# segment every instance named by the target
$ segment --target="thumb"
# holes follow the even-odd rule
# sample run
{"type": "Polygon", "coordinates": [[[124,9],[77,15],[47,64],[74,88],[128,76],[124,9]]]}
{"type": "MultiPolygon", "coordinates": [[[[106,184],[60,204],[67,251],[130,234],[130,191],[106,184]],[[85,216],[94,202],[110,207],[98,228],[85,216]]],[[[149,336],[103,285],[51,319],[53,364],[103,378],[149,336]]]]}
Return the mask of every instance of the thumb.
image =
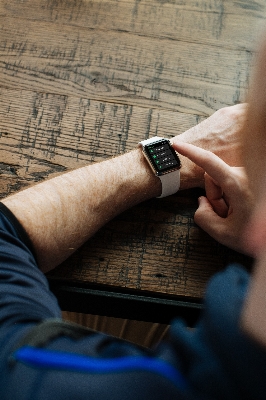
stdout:
{"type": "Polygon", "coordinates": [[[217,215],[213,209],[211,204],[206,197],[203,196],[198,199],[199,206],[195,213],[194,218],[195,223],[210,235],[214,238],[218,240],[220,234],[224,227],[224,219],[217,215]]]}
{"type": "Polygon", "coordinates": [[[204,176],[205,182],[205,188],[206,196],[212,206],[212,207],[216,214],[217,214],[221,217],[227,217],[229,208],[225,201],[224,197],[223,196],[223,191],[220,185],[209,175],[205,172],[204,176]]]}

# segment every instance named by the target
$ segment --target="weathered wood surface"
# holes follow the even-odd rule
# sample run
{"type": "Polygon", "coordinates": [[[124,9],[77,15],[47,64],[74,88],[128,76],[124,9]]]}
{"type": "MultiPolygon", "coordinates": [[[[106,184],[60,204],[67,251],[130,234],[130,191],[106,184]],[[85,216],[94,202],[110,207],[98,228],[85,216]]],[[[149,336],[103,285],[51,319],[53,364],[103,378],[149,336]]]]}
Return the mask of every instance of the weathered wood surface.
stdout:
{"type": "MultiPolygon", "coordinates": [[[[258,33],[265,20],[265,1],[255,1],[208,0],[202,1],[160,0],[71,0],[0,0],[0,189],[1,197],[67,170],[117,155],[134,148],[137,142],[144,137],[159,135],[170,137],[191,127],[221,107],[243,101],[248,87],[249,73],[258,33]]],[[[197,206],[196,193],[192,191],[161,200],[151,200],[132,209],[112,221],[65,263],[50,273],[50,277],[82,282],[91,282],[197,298],[202,297],[206,282],[211,275],[232,260],[246,260],[213,241],[193,223],[193,214],[197,206]]]]}

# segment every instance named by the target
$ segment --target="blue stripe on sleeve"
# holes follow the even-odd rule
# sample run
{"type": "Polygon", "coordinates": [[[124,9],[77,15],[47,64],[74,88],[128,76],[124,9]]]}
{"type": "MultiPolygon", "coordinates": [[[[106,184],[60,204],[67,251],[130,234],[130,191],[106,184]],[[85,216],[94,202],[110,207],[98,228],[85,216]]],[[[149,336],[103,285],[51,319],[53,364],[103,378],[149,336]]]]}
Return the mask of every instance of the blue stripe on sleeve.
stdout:
{"type": "Polygon", "coordinates": [[[37,348],[30,346],[23,346],[13,354],[13,359],[33,367],[45,368],[76,371],[76,372],[99,373],[99,374],[118,373],[129,371],[145,371],[161,375],[172,382],[177,387],[182,390],[188,389],[187,383],[181,373],[169,364],[161,360],[142,356],[129,356],[114,358],[98,358],[74,354],[74,353],[55,351],[37,348]]]}

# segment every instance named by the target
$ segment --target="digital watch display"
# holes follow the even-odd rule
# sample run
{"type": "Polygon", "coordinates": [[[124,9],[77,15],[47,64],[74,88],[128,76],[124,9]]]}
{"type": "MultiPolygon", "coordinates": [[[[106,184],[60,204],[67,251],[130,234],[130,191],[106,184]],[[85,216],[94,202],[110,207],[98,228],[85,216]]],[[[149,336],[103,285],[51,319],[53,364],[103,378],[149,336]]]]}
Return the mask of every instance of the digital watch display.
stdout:
{"type": "Polygon", "coordinates": [[[181,164],[180,159],[168,140],[164,139],[155,143],[145,146],[143,150],[144,150],[157,176],[167,173],[180,168],[181,164]]]}
{"type": "Polygon", "coordinates": [[[180,184],[180,173],[181,163],[177,153],[175,151],[171,145],[170,141],[167,139],[159,137],[154,137],[145,140],[139,143],[142,146],[142,150],[144,155],[155,175],[161,180],[162,188],[162,192],[160,197],[168,196],[178,191],[180,184]]]}

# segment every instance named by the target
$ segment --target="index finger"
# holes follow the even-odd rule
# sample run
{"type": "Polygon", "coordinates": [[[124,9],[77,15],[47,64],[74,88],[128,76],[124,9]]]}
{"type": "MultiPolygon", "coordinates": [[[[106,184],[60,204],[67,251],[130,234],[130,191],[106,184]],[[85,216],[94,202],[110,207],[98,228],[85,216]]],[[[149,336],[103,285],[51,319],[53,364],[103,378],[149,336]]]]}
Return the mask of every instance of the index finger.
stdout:
{"type": "Polygon", "coordinates": [[[203,169],[205,171],[216,181],[221,185],[225,180],[229,176],[231,175],[231,167],[227,164],[221,159],[213,153],[209,151],[193,145],[176,140],[172,142],[173,148],[179,153],[184,156],[188,158],[203,169]]]}

